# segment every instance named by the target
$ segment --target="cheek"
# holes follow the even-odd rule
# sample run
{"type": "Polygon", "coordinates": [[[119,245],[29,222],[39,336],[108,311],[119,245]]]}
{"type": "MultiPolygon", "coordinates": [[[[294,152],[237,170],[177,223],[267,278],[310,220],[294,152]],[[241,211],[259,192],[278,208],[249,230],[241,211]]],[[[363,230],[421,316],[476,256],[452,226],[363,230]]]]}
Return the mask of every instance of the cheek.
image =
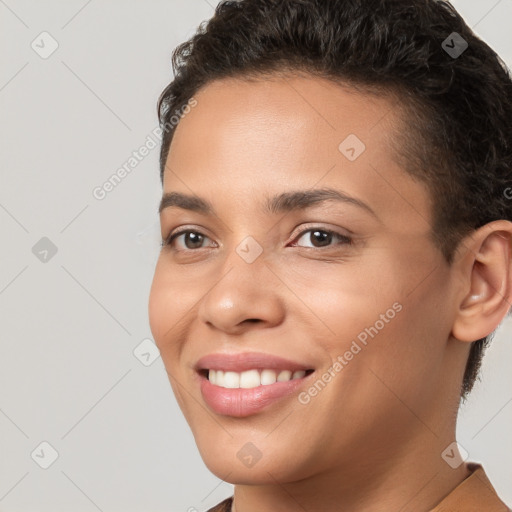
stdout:
{"type": "Polygon", "coordinates": [[[174,330],[179,324],[179,319],[183,317],[185,313],[182,289],[176,285],[173,272],[169,271],[168,265],[163,261],[161,256],[156,266],[149,296],[148,311],[150,328],[156,344],[161,352],[169,349],[169,341],[175,337],[174,330]]]}
{"type": "Polygon", "coordinates": [[[150,328],[155,342],[158,347],[167,371],[180,372],[179,366],[184,348],[190,337],[189,330],[197,320],[198,308],[202,298],[211,287],[211,278],[191,267],[180,269],[166,261],[166,257],[163,253],[157,262],[149,296],[148,311],[150,328]]]}
{"type": "MultiPolygon", "coordinates": [[[[419,287],[418,266],[398,264],[398,258],[380,258],[377,265],[349,263],[333,266],[327,270],[310,275],[306,272],[301,272],[301,278],[295,281],[296,295],[303,298],[308,310],[314,313],[318,344],[334,361],[341,355],[351,368],[348,374],[361,384],[360,380],[377,379],[368,369],[372,369],[387,382],[394,384],[406,394],[414,394],[425,388],[425,381],[433,381],[440,370],[444,344],[449,331],[449,324],[446,320],[446,306],[442,299],[448,276],[442,271],[433,272],[419,287]]],[[[431,270],[432,262],[429,267],[418,265],[426,272],[431,270]]]]}
{"type": "Polygon", "coordinates": [[[378,322],[379,332],[382,328],[381,315],[387,315],[386,320],[393,319],[397,313],[393,306],[400,298],[400,282],[383,269],[383,264],[374,266],[354,261],[348,261],[343,263],[329,264],[320,269],[313,265],[305,265],[293,278],[293,290],[302,303],[297,303],[296,311],[312,312],[318,326],[318,335],[329,352],[341,350],[361,333],[378,322]]]}
{"type": "Polygon", "coordinates": [[[149,295],[148,308],[148,317],[151,331],[156,344],[160,349],[164,331],[164,325],[166,322],[165,307],[166,299],[165,286],[162,280],[160,269],[161,265],[158,261],[153,278],[149,295]]]}
{"type": "Polygon", "coordinates": [[[178,340],[177,330],[180,326],[179,320],[185,316],[183,301],[179,299],[182,295],[175,286],[174,279],[166,264],[160,259],[157,263],[149,295],[148,310],[150,328],[155,342],[159,350],[172,388],[180,409],[186,413],[186,401],[180,383],[181,379],[177,362],[179,361],[180,344],[178,340]]]}
{"type": "Polygon", "coordinates": [[[411,294],[403,293],[396,302],[400,307],[393,316],[383,308],[378,313],[384,313],[384,322],[376,321],[376,317],[367,319],[369,323],[362,332],[365,342],[359,357],[359,377],[370,385],[363,387],[367,390],[373,389],[373,393],[384,392],[392,402],[397,396],[404,402],[419,409],[430,400],[442,375],[442,367],[446,341],[449,331],[448,324],[445,320],[447,308],[438,302],[439,290],[433,284],[425,286],[411,294]]]}

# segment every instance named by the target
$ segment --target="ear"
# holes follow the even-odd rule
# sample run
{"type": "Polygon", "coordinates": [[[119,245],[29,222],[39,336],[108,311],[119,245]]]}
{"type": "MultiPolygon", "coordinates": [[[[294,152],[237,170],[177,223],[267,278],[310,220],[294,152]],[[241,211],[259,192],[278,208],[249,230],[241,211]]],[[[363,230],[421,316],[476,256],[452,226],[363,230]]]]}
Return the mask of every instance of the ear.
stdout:
{"type": "Polygon", "coordinates": [[[508,312],[511,306],[512,294],[512,222],[504,220],[498,220],[484,225],[461,243],[463,255],[455,263],[461,279],[462,286],[455,318],[451,334],[460,341],[472,342],[487,336],[497,328],[508,312]]]}

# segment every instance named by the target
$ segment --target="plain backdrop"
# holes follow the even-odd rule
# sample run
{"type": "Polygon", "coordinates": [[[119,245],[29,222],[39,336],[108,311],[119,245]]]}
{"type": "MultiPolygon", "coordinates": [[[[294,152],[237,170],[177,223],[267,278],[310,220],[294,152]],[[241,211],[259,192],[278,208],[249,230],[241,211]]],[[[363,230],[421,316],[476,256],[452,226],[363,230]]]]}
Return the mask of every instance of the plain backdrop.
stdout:
{"type": "MultiPolygon", "coordinates": [[[[153,149],[122,181],[101,200],[92,193],[132,156],[157,126],[156,99],[171,77],[170,59],[173,48],[193,34],[199,23],[213,15],[215,0],[0,0],[0,227],[1,239],[0,266],[0,510],[8,512],[204,511],[232,493],[232,486],[211,474],[204,465],[172,393],[161,359],[153,348],[147,313],[148,295],[160,241],[157,208],[161,190],[158,174],[158,149],[153,149]]],[[[508,318],[501,327],[484,361],[482,379],[459,415],[458,439],[472,460],[481,462],[503,499],[512,504],[512,373],[512,321],[508,318]]],[[[512,66],[512,0],[461,0],[453,2],[471,26],[512,66]]]]}

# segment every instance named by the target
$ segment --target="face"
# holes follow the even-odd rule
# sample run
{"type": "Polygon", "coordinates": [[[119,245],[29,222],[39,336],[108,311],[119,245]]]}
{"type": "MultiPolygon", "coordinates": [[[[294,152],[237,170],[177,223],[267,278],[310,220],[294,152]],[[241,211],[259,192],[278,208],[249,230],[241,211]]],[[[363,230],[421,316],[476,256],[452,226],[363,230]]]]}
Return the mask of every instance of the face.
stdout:
{"type": "Polygon", "coordinates": [[[353,467],[376,457],[389,457],[409,440],[432,436],[426,427],[435,417],[448,379],[446,349],[453,320],[453,277],[431,238],[431,202],[424,184],[414,181],[396,162],[389,143],[399,116],[389,98],[370,96],[318,78],[293,76],[253,82],[231,79],[210,83],[195,96],[197,103],[181,120],[171,145],[164,177],[164,194],[177,193],[200,198],[186,201],[176,194],[165,201],[161,213],[161,238],[171,241],[161,249],[150,293],[149,322],[176,397],[208,469],[233,483],[291,482],[334,468],[353,467]]]}

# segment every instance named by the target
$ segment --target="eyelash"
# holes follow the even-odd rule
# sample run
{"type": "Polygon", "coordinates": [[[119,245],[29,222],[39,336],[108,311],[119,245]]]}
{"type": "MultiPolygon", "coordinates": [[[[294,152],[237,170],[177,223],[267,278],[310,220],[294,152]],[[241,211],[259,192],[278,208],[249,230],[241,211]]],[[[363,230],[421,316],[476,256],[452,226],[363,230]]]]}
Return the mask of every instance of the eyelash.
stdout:
{"type": "MultiPolygon", "coordinates": [[[[161,247],[171,247],[171,250],[185,252],[192,251],[196,251],[203,248],[193,249],[174,249],[172,246],[174,241],[178,236],[189,233],[193,233],[198,234],[206,238],[210,238],[199,231],[190,229],[183,229],[172,234],[166,239],[161,242],[161,247]]],[[[338,245],[352,245],[353,241],[350,237],[331,230],[318,227],[314,227],[301,231],[294,239],[294,241],[300,239],[305,233],[317,231],[338,237],[342,242],[338,245]]],[[[308,249],[315,249],[319,250],[324,249],[331,249],[335,246],[328,246],[324,247],[304,247],[308,249]]]]}

